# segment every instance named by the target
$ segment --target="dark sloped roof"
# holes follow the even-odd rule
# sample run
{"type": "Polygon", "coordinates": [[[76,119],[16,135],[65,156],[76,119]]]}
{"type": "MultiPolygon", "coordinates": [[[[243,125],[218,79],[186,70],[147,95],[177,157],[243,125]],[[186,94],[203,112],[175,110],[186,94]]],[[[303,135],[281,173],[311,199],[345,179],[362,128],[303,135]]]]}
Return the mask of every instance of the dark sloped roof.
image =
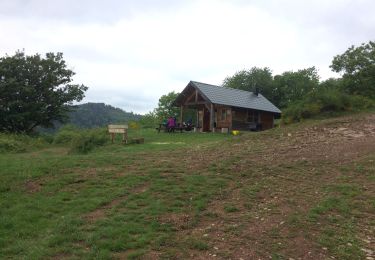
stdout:
{"type": "Polygon", "coordinates": [[[223,87],[202,83],[194,81],[190,81],[189,85],[191,84],[199,90],[211,103],[225,105],[229,106],[246,108],[265,111],[281,114],[281,111],[261,94],[256,95],[252,92],[230,88],[223,87]]]}

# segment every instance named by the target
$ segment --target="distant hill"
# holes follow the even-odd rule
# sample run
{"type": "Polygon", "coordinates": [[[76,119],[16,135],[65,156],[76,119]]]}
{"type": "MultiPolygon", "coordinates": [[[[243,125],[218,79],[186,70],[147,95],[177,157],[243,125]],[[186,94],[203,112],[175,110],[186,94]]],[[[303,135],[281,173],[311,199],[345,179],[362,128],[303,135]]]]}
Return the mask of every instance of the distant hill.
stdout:
{"type": "MultiPolygon", "coordinates": [[[[142,115],[131,112],[127,112],[119,108],[114,107],[103,103],[86,103],[72,107],[72,111],[68,114],[68,118],[69,118],[65,124],[71,124],[80,128],[89,128],[100,127],[105,126],[109,124],[119,123],[123,123],[131,121],[137,121],[141,119],[142,115]]],[[[54,132],[64,125],[60,123],[55,123],[55,127],[47,129],[45,128],[39,128],[38,131],[43,132],[54,132]]]]}
{"type": "Polygon", "coordinates": [[[138,114],[134,114],[133,112],[127,112],[119,108],[114,107],[103,103],[84,103],[86,104],[77,105],[72,112],[69,113],[69,123],[82,128],[88,128],[104,126],[113,123],[122,123],[130,121],[138,121],[142,116],[138,114]]]}

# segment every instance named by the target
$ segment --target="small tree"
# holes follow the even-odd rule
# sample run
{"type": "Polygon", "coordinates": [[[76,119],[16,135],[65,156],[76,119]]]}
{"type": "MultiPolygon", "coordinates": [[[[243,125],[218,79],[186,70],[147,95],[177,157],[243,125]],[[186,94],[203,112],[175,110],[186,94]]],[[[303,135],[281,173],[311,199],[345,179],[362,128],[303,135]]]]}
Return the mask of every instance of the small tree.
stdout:
{"type": "Polygon", "coordinates": [[[273,90],[274,96],[274,104],[282,108],[286,107],[293,102],[298,101],[302,99],[309,93],[317,89],[319,85],[319,77],[317,71],[315,67],[299,70],[297,72],[289,71],[283,73],[274,77],[274,86],[273,90]]]}
{"type": "Polygon", "coordinates": [[[47,53],[44,58],[39,54],[28,56],[22,51],[18,51],[12,56],[0,57],[0,131],[17,132],[24,132],[29,133],[33,131],[36,126],[51,127],[55,121],[63,122],[66,117],[66,113],[73,101],[81,101],[87,88],[83,85],[70,84],[75,73],[66,66],[62,53],[47,53]]]}
{"type": "Polygon", "coordinates": [[[147,128],[154,128],[159,123],[160,123],[155,113],[151,111],[144,115],[143,115],[139,121],[142,127],[147,128]]]}
{"type": "Polygon", "coordinates": [[[179,94],[173,91],[165,95],[162,95],[159,100],[158,106],[154,111],[158,119],[161,120],[165,119],[171,116],[173,117],[177,117],[179,113],[179,108],[175,107],[172,106],[172,104],[179,94]]]}
{"type": "Polygon", "coordinates": [[[248,70],[244,70],[237,72],[233,75],[225,78],[223,84],[224,87],[234,88],[249,91],[255,91],[255,88],[258,88],[261,93],[272,102],[274,98],[273,91],[273,84],[272,86],[273,80],[272,71],[268,67],[260,68],[256,67],[252,67],[252,68],[248,70]]]}

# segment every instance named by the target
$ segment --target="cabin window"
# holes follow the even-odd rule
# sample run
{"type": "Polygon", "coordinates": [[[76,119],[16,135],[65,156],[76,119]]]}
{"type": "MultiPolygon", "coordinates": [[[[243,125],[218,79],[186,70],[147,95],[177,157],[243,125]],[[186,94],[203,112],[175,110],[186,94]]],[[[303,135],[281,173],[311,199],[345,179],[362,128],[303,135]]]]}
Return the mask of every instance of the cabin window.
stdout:
{"type": "Polygon", "coordinates": [[[222,121],[226,120],[227,117],[227,113],[226,109],[222,109],[221,112],[221,119],[222,121]]]}
{"type": "Polygon", "coordinates": [[[261,120],[259,120],[260,116],[260,113],[258,112],[254,112],[254,122],[258,122],[257,123],[261,120]]]}
{"type": "Polygon", "coordinates": [[[247,121],[250,122],[258,122],[259,120],[259,112],[255,111],[248,111],[248,116],[247,121]]]}
{"type": "Polygon", "coordinates": [[[247,121],[250,122],[254,122],[254,111],[248,111],[248,116],[247,121]]]}

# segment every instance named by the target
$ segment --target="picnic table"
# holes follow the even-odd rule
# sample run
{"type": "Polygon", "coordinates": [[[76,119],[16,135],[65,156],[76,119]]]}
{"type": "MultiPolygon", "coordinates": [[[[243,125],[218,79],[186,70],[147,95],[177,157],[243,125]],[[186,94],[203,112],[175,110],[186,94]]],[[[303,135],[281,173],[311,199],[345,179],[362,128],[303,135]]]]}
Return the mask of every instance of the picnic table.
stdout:
{"type": "MultiPolygon", "coordinates": [[[[193,125],[187,126],[182,126],[178,125],[174,127],[172,127],[170,132],[180,131],[181,134],[184,131],[191,131],[194,127],[193,125]]],[[[166,124],[160,124],[158,125],[160,126],[155,129],[157,130],[159,134],[162,129],[165,132],[169,131],[168,130],[168,128],[164,125],[166,124]]]]}

